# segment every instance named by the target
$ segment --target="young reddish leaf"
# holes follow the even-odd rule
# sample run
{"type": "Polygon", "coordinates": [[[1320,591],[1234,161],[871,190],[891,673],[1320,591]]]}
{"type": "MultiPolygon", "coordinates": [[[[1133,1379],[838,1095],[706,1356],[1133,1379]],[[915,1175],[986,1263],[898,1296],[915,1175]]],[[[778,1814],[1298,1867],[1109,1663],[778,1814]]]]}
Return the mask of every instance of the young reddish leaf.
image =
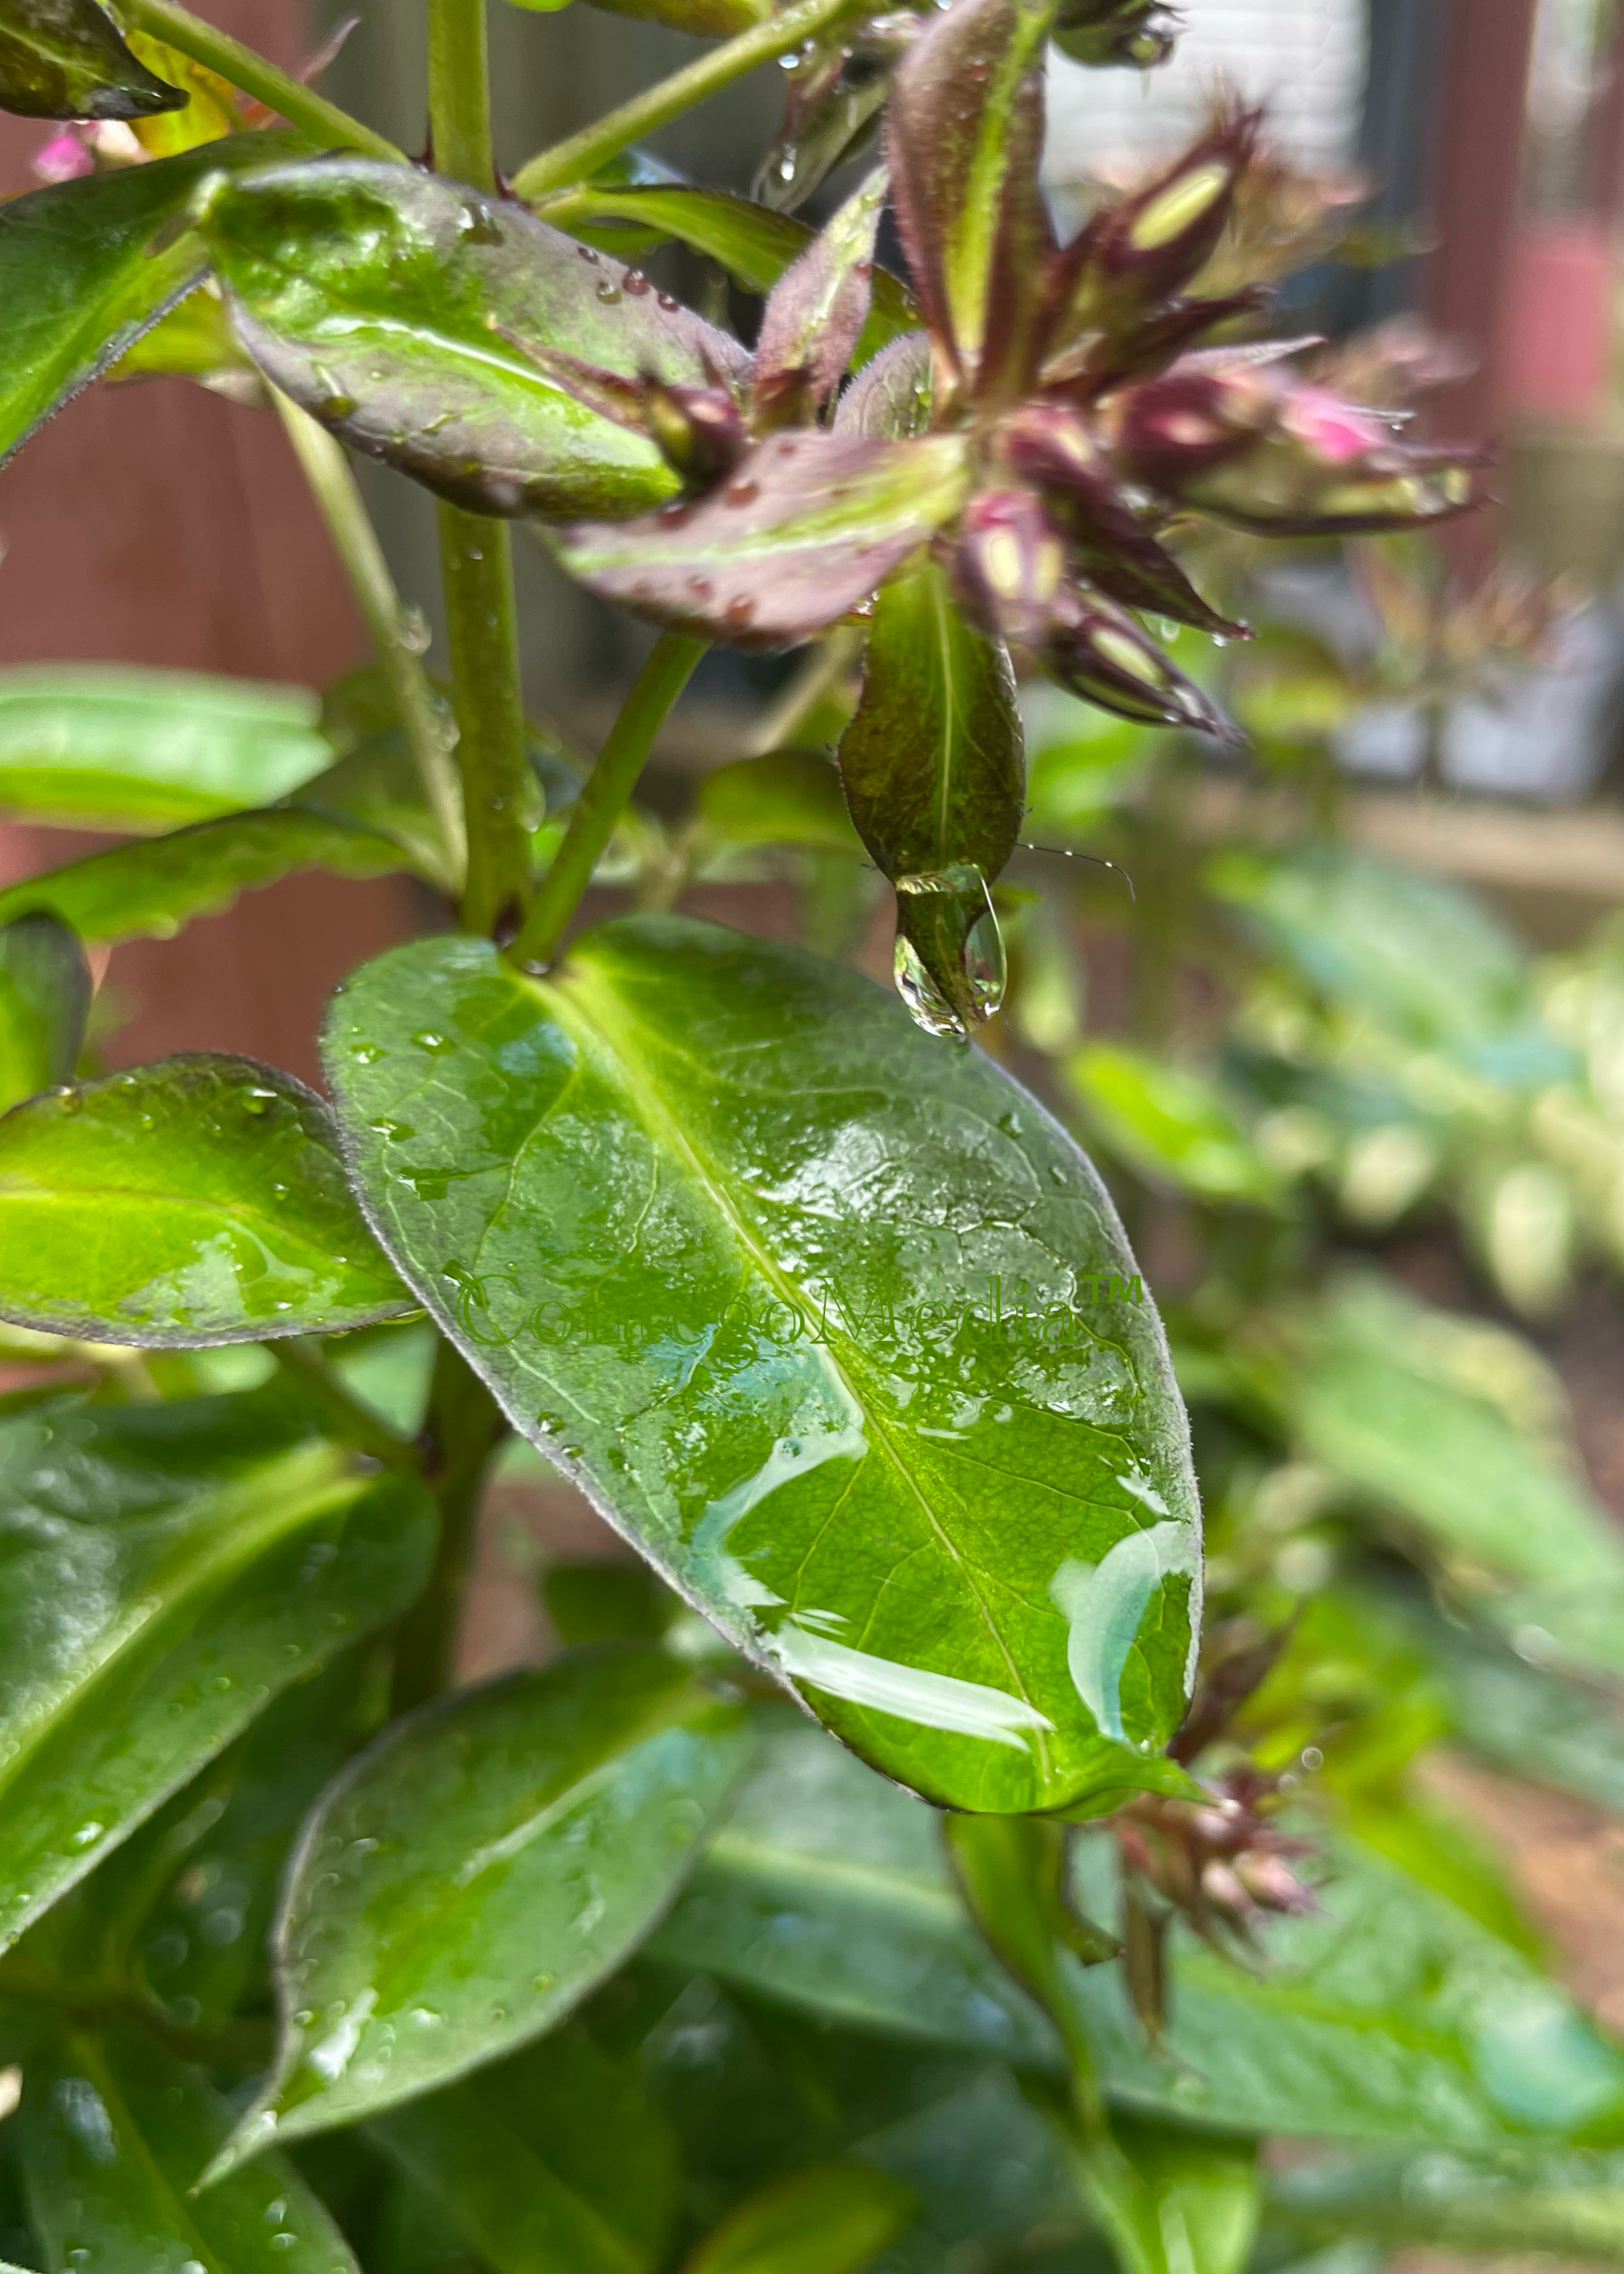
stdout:
{"type": "Polygon", "coordinates": [[[888,118],[887,146],[898,223],[925,320],[948,373],[982,394],[1002,388],[1018,393],[1026,372],[1045,271],[1054,256],[1053,238],[1038,177],[1043,128],[1042,66],[1053,0],[963,0],[914,42],[896,72],[888,118]]]}
{"type": "Polygon", "coordinates": [[[558,517],[639,512],[673,493],[678,481],[651,439],[583,403],[559,363],[551,375],[538,364],[552,355],[630,380],[651,376],[676,385],[709,386],[713,371],[741,381],[748,361],[737,343],[650,287],[645,278],[554,230],[515,203],[493,200],[414,169],[350,158],[269,169],[246,182],[209,185],[199,223],[229,292],[244,343],[272,380],[350,443],[475,510],[558,517]]]}
{"type": "Polygon", "coordinates": [[[634,523],[576,524],[553,540],[563,566],[600,596],[654,621],[737,644],[770,647],[801,643],[864,600],[960,508],[967,479],[964,440],[949,434],[897,443],[813,432],[782,436],[757,446],[726,483],[698,501],[674,503],[634,523]]]}
{"type": "Polygon", "coordinates": [[[932,373],[929,339],[924,332],[910,332],[892,342],[859,372],[838,404],[833,424],[835,433],[874,439],[902,439],[923,433],[929,426],[932,406],[932,373]]]}
{"type": "Polygon", "coordinates": [[[757,419],[764,425],[787,424],[820,409],[840,383],[867,322],[871,298],[876,233],[888,188],[883,169],[875,172],[838,211],[810,246],[779,279],[764,308],[756,349],[753,403],[757,419]]]}

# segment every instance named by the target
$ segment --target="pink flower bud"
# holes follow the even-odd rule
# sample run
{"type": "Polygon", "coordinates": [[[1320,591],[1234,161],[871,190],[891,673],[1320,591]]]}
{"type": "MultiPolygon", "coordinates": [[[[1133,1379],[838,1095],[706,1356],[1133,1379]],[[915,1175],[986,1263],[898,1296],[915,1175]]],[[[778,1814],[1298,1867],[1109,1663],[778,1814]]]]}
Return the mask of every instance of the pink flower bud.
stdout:
{"type": "Polygon", "coordinates": [[[748,437],[739,408],[724,388],[704,388],[649,379],[643,385],[643,406],[649,433],[669,463],[692,488],[703,491],[727,478],[748,449],[748,437]]]}
{"type": "Polygon", "coordinates": [[[1244,452],[1278,417],[1279,392],[1266,373],[1244,366],[1227,372],[1182,366],[1130,391],[1114,405],[1115,460],[1126,477],[1172,499],[1183,499],[1191,480],[1244,452]]]}
{"type": "Polygon", "coordinates": [[[967,613],[990,634],[1034,647],[1041,641],[1061,588],[1065,567],[1064,549],[1037,495],[1027,487],[986,491],[974,497],[963,516],[954,561],[955,585],[967,613]]]}
{"type": "Polygon", "coordinates": [[[78,178],[93,170],[93,156],[75,125],[69,124],[36,148],[30,161],[30,169],[39,181],[51,185],[78,178]]]}
{"type": "Polygon", "coordinates": [[[1086,701],[1130,719],[1207,733],[1235,747],[1244,742],[1237,727],[1201,689],[1178,671],[1129,612],[1089,586],[1077,583],[1063,591],[1056,607],[1053,625],[1041,653],[1045,667],[1057,682],[1086,701]]]}

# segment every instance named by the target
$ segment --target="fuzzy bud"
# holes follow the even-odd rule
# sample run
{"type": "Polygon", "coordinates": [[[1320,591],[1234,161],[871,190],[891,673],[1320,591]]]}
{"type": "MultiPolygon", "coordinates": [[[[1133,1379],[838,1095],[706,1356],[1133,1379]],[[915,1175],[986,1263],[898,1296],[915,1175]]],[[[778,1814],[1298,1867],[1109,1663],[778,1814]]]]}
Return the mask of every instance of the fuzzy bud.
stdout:
{"type": "Polygon", "coordinates": [[[1235,747],[1244,742],[1235,725],[1200,688],[1178,671],[1129,612],[1086,585],[1076,584],[1062,594],[1042,655],[1045,668],[1060,685],[1088,702],[1132,719],[1206,733],[1235,747]]]}
{"type": "Polygon", "coordinates": [[[1127,393],[1115,407],[1114,460],[1129,479],[1177,501],[1183,498],[1191,482],[1244,452],[1274,423],[1278,409],[1278,388],[1265,373],[1243,365],[1229,370],[1177,368],[1127,393]]]}
{"type": "Polygon", "coordinates": [[[1125,287],[1140,306],[1160,302],[1183,290],[1211,258],[1230,218],[1237,188],[1254,154],[1259,122],[1258,112],[1235,110],[1198,142],[1172,168],[1138,193],[1101,214],[1088,232],[1088,270],[1112,298],[1125,287]]]}
{"type": "Polygon", "coordinates": [[[672,384],[650,377],[643,384],[643,409],[649,433],[669,463],[692,490],[703,491],[727,478],[746,454],[749,441],[740,410],[726,390],[672,384]]]}
{"type": "Polygon", "coordinates": [[[1027,487],[984,491],[974,499],[963,516],[954,564],[956,588],[967,613],[991,635],[1034,647],[1041,642],[1062,585],[1065,566],[1064,547],[1035,493],[1027,487]]]}

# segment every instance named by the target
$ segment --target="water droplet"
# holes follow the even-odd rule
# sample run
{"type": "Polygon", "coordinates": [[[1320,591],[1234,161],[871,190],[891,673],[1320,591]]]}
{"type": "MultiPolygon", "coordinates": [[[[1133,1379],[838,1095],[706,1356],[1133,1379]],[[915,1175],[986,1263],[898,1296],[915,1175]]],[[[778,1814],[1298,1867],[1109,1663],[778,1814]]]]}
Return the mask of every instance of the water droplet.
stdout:
{"type": "Polygon", "coordinates": [[[426,1028],[414,1032],[410,1039],[417,1047],[432,1053],[440,1053],[455,1047],[451,1039],[436,1030],[426,1028]]]}
{"type": "Polygon", "coordinates": [[[622,279],[623,290],[634,297],[642,297],[650,290],[650,279],[642,272],[635,268],[626,270],[622,279]]]}
{"type": "Polygon", "coordinates": [[[707,599],[710,597],[714,590],[713,583],[710,578],[696,574],[690,575],[687,580],[688,589],[697,599],[707,599]]]}
{"type": "Polygon", "coordinates": [[[71,1842],[74,1847],[81,1849],[90,1846],[103,1834],[106,1827],[101,1821],[90,1820],[77,1829],[71,1835],[71,1842]]]}
{"type": "Polygon", "coordinates": [[[620,288],[611,279],[602,278],[597,287],[597,297],[600,302],[611,305],[619,303],[621,297],[620,288]]]}
{"type": "Polygon", "coordinates": [[[668,312],[675,312],[680,306],[678,298],[662,290],[657,296],[657,305],[663,310],[668,312]]]}
{"type": "Polygon", "coordinates": [[[535,1991],[545,1992],[553,1986],[556,1977],[552,1972],[543,1971],[535,1975],[532,1978],[532,1986],[535,1991]]]}
{"type": "Polygon", "coordinates": [[[317,401],[312,406],[314,416],[327,422],[336,422],[350,417],[357,408],[355,397],[341,393],[336,393],[317,401]]]}
{"type": "Polygon", "coordinates": [[[898,930],[893,968],[898,990],[916,1022],[931,1033],[966,1041],[971,1027],[987,1019],[1001,1004],[1007,978],[1004,946],[982,870],[974,862],[960,862],[938,872],[924,872],[897,878],[898,930]]]}
{"type": "Polygon", "coordinates": [[[726,619],[730,625],[741,629],[750,621],[756,611],[756,601],[747,594],[734,597],[726,606],[726,619]]]}
{"type": "Polygon", "coordinates": [[[417,2025],[423,2027],[440,2026],[445,2018],[438,2010],[420,2006],[411,2009],[410,2019],[417,2025]]]}
{"type": "Polygon", "coordinates": [[[723,493],[725,504],[740,508],[754,501],[759,493],[759,484],[747,477],[734,479],[726,484],[723,493]]]}
{"type": "Polygon", "coordinates": [[[793,152],[786,152],[780,161],[778,169],[778,177],[781,181],[787,184],[794,179],[796,169],[796,158],[793,152]]]}
{"type": "Polygon", "coordinates": [[[432,634],[423,610],[415,605],[402,605],[398,613],[397,636],[402,645],[413,654],[425,653],[432,644],[432,634]]]}
{"type": "Polygon", "coordinates": [[[74,1087],[64,1085],[53,1091],[59,1112],[65,1115],[72,1115],[83,1110],[83,1096],[74,1087]]]}
{"type": "Polygon", "coordinates": [[[465,208],[460,231],[464,242],[499,245],[503,242],[502,231],[491,208],[480,201],[472,201],[465,208]]]}
{"type": "Polygon", "coordinates": [[[387,1141],[403,1141],[412,1137],[415,1133],[410,1126],[390,1118],[385,1118],[372,1122],[368,1126],[387,1141]]]}
{"type": "Polygon", "coordinates": [[[577,252],[581,258],[590,265],[596,266],[599,264],[599,256],[596,250],[583,244],[577,244],[577,252]]]}

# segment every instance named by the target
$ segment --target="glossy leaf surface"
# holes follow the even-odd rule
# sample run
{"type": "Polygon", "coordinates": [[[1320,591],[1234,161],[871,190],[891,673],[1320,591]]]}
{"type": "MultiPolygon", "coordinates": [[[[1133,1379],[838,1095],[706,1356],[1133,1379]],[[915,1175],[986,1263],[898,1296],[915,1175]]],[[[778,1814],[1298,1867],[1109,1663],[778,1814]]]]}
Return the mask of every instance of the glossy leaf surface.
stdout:
{"type": "Polygon", "coordinates": [[[268,2138],[319,2131],[394,2105],[500,2057],[553,2025],[628,1954],[673,1898],[746,1758],[741,1716],[680,1661],[658,1651],[606,1645],[442,1700],[395,1726],[331,1788],[310,1819],[290,1871],[275,1936],[282,2034],[276,2071],[237,2136],[233,2154],[253,2153],[268,2138]]]}
{"type": "Polygon", "coordinates": [[[799,644],[861,603],[959,508],[966,480],[963,442],[952,434],[897,444],[814,431],[788,433],[761,444],[741,461],[733,477],[710,493],[630,523],[583,523],[560,531],[555,546],[564,567],[601,597],[664,624],[742,644],[779,646],[799,644]]]}
{"type": "Polygon", "coordinates": [[[1062,1805],[1099,1788],[1136,1785],[1184,1712],[1199,1525],[1183,1426],[1154,1309],[1136,1298],[1119,1227],[1085,1156],[997,1067],[934,1045],[887,994],[841,967],[694,922],[644,917],[611,924],[577,943],[556,979],[527,982],[481,942],[425,940],[370,965],[335,1003],[323,1048],[361,1191],[391,1254],[515,1420],[726,1637],[786,1679],[855,1749],[933,1798],[995,1811],[1062,1805]]]}
{"type": "Polygon", "coordinates": [[[650,2274],[666,2242],[677,2207],[678,2166],[671,2130],[630,2069],[609,2059],[578,2028],[558,2030],[543,2044],[447,2090],[374,2119],[368,2132],[417,2184],[432,2195],[495,2274],[650,2274]]]}
{"type": "Polygon", "coordinates": [[[0,1939],[11,1939],[235,1736],[274,1695],[406,1606],[425,1577],[433,1535],[433,1506],[419,1486],[397,1477],[363,1476],[350,1455],[319,1437],[286,1395],[272,1392],[119,1408],[62,1397],[0,1421],[0,1549],[5,1683],[0,1776],[0,1939]]]}
{"type": "Polygon", "coordinates": [[[122,1344],[200,1345],[298,1333],[339,1331],[403,1311],[411,1304],[362,1220],[347,1186],[325,1107],[295,1079],[244,1058],[196,1052],[53,1092],[15,1108],[0,1121],[0,1317],[43,1331],[122,1344]]]}
{"type": "Polygon", "coordinates": [[[179,672],[91,665],[24,666],[0,673],[0,806],[31,820],[144,835],[250,807],[268,804],[298,787],[331,763],[333,751],[318,728],[319,700],[306,689],[179,672]]]}
{"type": "Polygon", "coordinates": [[[241,134],[150,165],[131,166],[38,190],[0,206],[0,303],[7,311],[5,338],[0,355],[0,461],[49,414],[120,356],[197,278],[205,264],[195,239],[186,233],[156,252],[147,250],[157,234],[181,216],[197,183],[209,171],[266,163],[289,145],[285,138],[241,134]]]}
{"type": "Polygon", "coordinates": [[[251,2167],[200,2196],[192,2193],[195,2179],[229,2126],[229,2106],[211,2090],[202,2074],[127,2027],[96,2035],[76,2030],[30,2064],[19,2124],[26,2192],[33,2217],[53,2267],[97,2266],[155,2274],[356,2274],[356,2262],[329,2214],[292,2168],[279,2157],[251,2167]]]}
{"type": "MultiPolygon", "coordinates": [[[[1109,2091],[1118,2105],[1217,2129],[1483,2147],[1528,2135],[1616,2137],[1624,2123],[1624,2061],[1540,1970],[1462,1912],[1351,1840],[1336,1840],[1319,1912],[1266,1930],[1264,1969],[1252,1976],[1174,1930],[1166,2053],[1148,2049],[1115,1968],[1067,1966],[1109,2091]]],[[[771,1999],[905,2038],[982,2049],[1001,2058],[1058,2067],[1059,2048],[1038,2010],[990,1959],[959,1907],[944,1870],[936,1817],[787,1719],[649,1954],[664,1962],[715,1974],[771,1999]]],[[[1085,1837],[1078,1894],[1086,1915],[1115,1923],[1114,1877],[1101,1841],[1085,1837]]]]}
{"type": "Polygon", "coordinates": [[[75,935],[51,916],[34,914],[0,927],[0,1111],[51,1085],[67,1081],[77,1062],[91,997],[91,976],[75,935]]]}
{"type": "Polygon", "coordinates": [[[270,884],[283,876],[315,868],[357,878],[398,872],[414,865],[408,849],[393,839],[328,813],[286,807],[229,815],[134,844],[113,847],[0,890],[0,923],[23,913],[42,909],[56,915],[86,939],[103,943],[139,937],[172,937],[192,918],[228,908],[242,892],[270,884]]]}
{"type": "Polygon", "coordinates": [[[912,2189],[872,2165],[851,2160],[809,2166],[770,2183],[745,2200],[690,2253],[682,2274],[856,2274],[912,2224],[921,2206],[912,2189]]]}
{"type": "Polygon", "coordinates": [[[130,119],[182,106],[185,94],[155,77],[127,48],[109,15],[93,0],[10,0],[0,20],[0,109],[32,117],[58,119],[130,119]]]}
{"type": "Polygon", "coordinates": [[[635,380],[643,375],[703,387],[707,357],[721,373],[741,373],[744,352],[729,339],[595,252],[571,240],[512,202],[496,202],[417,169],[350,159],[275,169],[217,189],[200,223],[248,350],[273,381],[350,443],[477,511],[553,516],[635,514],[673,493],[677,480],[650,439],[586,406],[560,375],[571,359],[635,380]]]}

